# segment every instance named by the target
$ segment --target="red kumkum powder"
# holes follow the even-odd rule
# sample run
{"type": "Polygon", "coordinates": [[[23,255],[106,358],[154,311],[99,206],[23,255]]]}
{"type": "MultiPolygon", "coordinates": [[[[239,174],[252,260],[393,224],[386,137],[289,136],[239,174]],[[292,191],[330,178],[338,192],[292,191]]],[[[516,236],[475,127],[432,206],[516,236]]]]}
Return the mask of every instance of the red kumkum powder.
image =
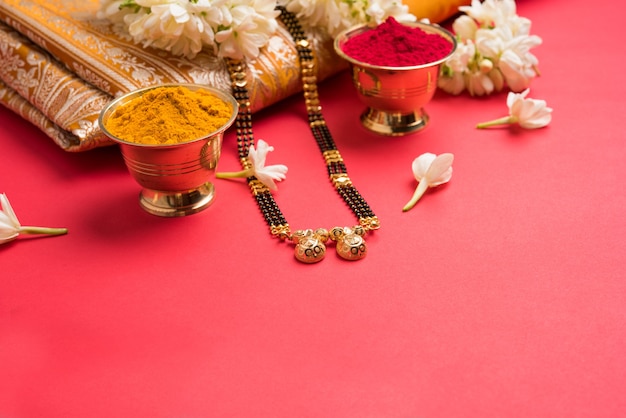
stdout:
{"type": "Polygon", "coordinates": [[[447,56],[452,49],[452,44],[442,36],[432,33],[428,33],[418,27],[410,27],[397,22],[393,17],[389,17],[382,23],[375,28],[361,33],[347,40],[342,47],[343,53],[359,61],[373,65],[395,67],[401,67],[421,65],[439,60],[447,56]]]}

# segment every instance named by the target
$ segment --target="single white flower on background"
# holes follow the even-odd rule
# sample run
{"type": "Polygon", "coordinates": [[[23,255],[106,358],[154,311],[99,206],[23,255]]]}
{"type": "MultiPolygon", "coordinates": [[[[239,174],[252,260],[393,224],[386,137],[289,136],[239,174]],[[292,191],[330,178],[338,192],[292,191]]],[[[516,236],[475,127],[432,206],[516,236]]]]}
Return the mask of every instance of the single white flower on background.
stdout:
{"type": "Polygon", "coordinates": [[[452,176],[452,164],[454,159],[454,155],[450,153],[445,153],[438,155],[431,153],[424,153],[415,159],[412,164],[412,170],[415,177],[419,183],[410,201],[403,207],[403,211],[407,211],[413,208],[429,187],[435,187],[448,182],[452,176]]]}
{"type": "Polygon", "coordinates": [[[516,124],[526,129],[535,129],[545,127],[550,123],[552,116],[552,108],[548,107],[546,101],[536,99],[526,98],[530,90],[527,89],[520,93],[509,92],[507,99],[507,105],[509,109],[509,115],[501,118],[477,124],[477,128],[481,129],[493,126],[502,125],[509,125],[516,124]]]}
{"type": "Polygon", "coordinates": [[[257,148],[253,145],[249,148],[248,159],[251,164],[250,168],[236,172],[220,172],[216,173],[216,177],[221,179],[234,178],[240,178],[255,177],[271,190],[277,190],[277,186],[274,181],[280,181],[285,180],[288,167],[284,165],[275,165],[265,166],[266,159],[269,152],[274,151],[274,147],[270,146],[263,140],[259,139],[257,143],[257,148]]]}
{"type": "Polygon", "coordinates": [[[21,234],[37,234],[58,235],[67,234],[67,228],[53,228],[29,226],[22,226],[19,221],[6,195],[3,192],[0,196],[0,244],[14,240],[21,234]]]}

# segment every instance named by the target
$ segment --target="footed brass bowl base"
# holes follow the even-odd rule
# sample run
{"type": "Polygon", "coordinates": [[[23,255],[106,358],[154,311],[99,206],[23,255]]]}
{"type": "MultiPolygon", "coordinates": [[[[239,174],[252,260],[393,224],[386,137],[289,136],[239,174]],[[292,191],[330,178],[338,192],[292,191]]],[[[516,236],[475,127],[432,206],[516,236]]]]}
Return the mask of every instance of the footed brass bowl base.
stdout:
{"type": "Polygon", "coordinates": [[[369,108],[361,114],[361,123],[367,129],[377,134],[389,136],[401,136],[415,133],[425,128],[428,123],[429,118],[425,111],[422,109],[407,113],[395,112],[389,112],[371,108],[369,108]]]}
{"type": "Polygon", "coordinates": [[[193,214],[201,211],[207,208],[213,203],[215,195],[215,189],[213,183],[207,182],[197,188],[183,192],[173,192],[157,191],[143,188],[140,194],[139,201],[142,208],[151,214],[163,217],[178,217],[193,214]]]}

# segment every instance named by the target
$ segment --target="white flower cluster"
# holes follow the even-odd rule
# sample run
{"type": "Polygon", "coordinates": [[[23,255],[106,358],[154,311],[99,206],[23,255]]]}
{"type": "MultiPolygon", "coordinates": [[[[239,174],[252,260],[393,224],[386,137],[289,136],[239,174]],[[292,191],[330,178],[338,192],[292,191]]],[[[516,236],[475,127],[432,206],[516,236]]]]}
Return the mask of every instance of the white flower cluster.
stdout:
{"type": "Polygon", "coordinates": [[[398,22],[416,22],[416,17],[409,13],[409,8],[400,0],[278,0],[278,3],[297,16],[304,27],[311,28],[323,28],[328,35],[334,38],[342,31],[358,24],[371,23],[381,24],[388,16],[393,16],[398,22]]]}
{"type": "Polygon", "coordinates": [[[99,16],[121,26],[123,33],[130,36],[135,43],[170,51],[175,55],[192,58],[205,47],[211,48],[220,57],[255,59],[278,27],[276,6],[280,4],[298,16],[304,27],[319,28],[334,37],[342,30],[357,24],[373,22],[380,23],[388,16],[393,16],[399,21],[416,21],[415,17],[408,12],[408,6],[403,5],[401,0],[192,0],[103,0],[99,16]]]}
{"type": "Polygon", "coordinates": [[[502,90],[506,85],[511,91],[520,92],[528,88],[533,78],[538,75],[538,59],[529,51],[542,43],[541,37],[530,34],[531,23],[529,19],[518,16],[516,12],[516,4],[514,0],[472,0],[471,6],[462,6],[458,9],[465,13],[455,20],[452,27],[458,42],[456,51],[442,67],[438,85],[444,91],[457,95],[466,89],[473,96],[487,95],[502,90]]]}
{"type": "Polygon", "coordinates": [[[120,23],[136,43],[169,51],[176,55],[192,58],[206,46],[210,47],[218,56],[238,59],[256,57],[262,47],[266,45],[278,25],[276,18],[279,13],[275,10],[276,0],[103,0],[99,17],[108,19],[114,23],[120,23]]]}

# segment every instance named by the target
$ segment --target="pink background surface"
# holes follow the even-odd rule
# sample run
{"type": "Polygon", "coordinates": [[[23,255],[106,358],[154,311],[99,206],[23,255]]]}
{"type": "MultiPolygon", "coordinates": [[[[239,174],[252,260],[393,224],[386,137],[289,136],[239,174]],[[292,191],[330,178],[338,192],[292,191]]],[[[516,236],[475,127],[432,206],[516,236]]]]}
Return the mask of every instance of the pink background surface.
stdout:
{"type": "MultiPolygon", "coordinates": [[[[381,220],[383,228],[368,237],[369,255],[361,262],[340,261],[331,251],[319,265],[301,265],[294,259],[291,246],[272,238],[244,182],[217,180],[217,202],[205,212],[181,219],[161,219],[143,212],[137,204],[138,185],[131,179],[115,146],[74,155],[60,150],[42,133],[4,108],[0,109],[0,192],[6,192],[22,224],[69,227],[69,235],[55,238],[24,238],[0,247],[0,417],[417,417],[626,417],[626,286],[624,260],[626,240],[624,110],[622,16],[605,6],[580,0],[521,0],[517,12],[533,21],[533,32],[545,40],[536,50],[543,76],[533,81],[530,97],[545,99],[555,112],[551,125],[543,130],[475,130],[475,123],[506,115],[505,93],[484,98],[452,97],[439,92],[427,108],[432,120],[426,131],[406,138],[380,138],[359,127],[360,106],[345,72],[320,85],[325,114],[354,182],[381,220]],[[454,176],[448,185],[430,191],[411,212],[400,211],[415,189],[410,162],[423,152],[455,153],[454,176]]],[[[294,229],[353,224],[355,219],[328,183],[322,158],[308,132],[302,100],[298,95],[255,116],[256,135],[277,148],[269,160],[291,168],[275,197],[294,229]]],[[[220,171],[238,170],[233,131],[227,132],[220,171]]]]}

